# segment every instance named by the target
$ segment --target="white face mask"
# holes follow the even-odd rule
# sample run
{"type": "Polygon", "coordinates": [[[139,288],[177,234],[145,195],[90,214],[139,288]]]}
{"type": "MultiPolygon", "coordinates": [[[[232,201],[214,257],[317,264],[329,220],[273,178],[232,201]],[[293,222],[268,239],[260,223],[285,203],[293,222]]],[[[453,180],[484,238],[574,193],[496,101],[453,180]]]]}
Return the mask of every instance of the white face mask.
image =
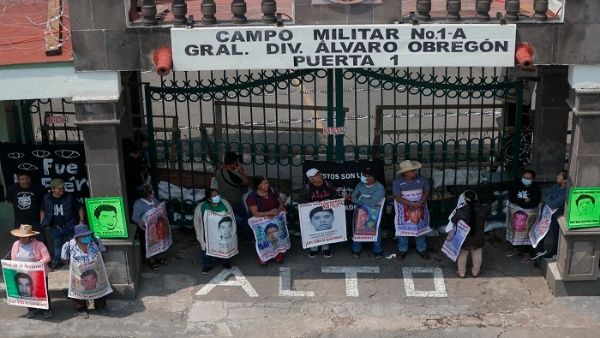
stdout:
{"type": "Polygon", "coordinates": [[[214,203],[218,203],[222,200],[221,199],[220,195],[216,195],[217,196],[213,196],[211,199],[212,202],[214,203]]]}
{"type": "Polygon", "coordinates": [[[522,177],[521,182],[526,186],[527,186],[531,185],[533,181],[529,179],[523,178],[522,177]]]}

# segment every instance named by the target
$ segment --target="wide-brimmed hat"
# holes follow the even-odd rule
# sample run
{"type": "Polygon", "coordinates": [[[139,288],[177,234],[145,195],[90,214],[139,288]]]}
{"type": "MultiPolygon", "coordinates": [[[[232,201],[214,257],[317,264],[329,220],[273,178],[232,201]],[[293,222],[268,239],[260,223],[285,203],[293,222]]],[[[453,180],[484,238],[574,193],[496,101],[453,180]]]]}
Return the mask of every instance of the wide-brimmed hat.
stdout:
{"type": "Polygon", "coordinates": [[[88,235],[92,233],[86,224],[79,224],[75,226],[74,230],[74,234],[73,238],[76,238],[82,236],[88,235]]]}
{"type": "Polygon", "coordinates": [[[319,170],[315,168],[312,168],[306,171],[306,176],[309,178],[316,176],[319,172],[319,170]]]}
{"type": "Polygon", "coordinates": [[[408,160],[404,160],[406,161],[401,162],[399,166],[401,168],[395,173],[400,174],[402,174],[408,171],[421,169],[422,165],[420,162],[416,161],[408,160]]]}
{"type": "Polygon", "coordinates": [[[41,233],[37,232],[39,231],[34,231],[32,226],[28,224],[21,224],[19,228],[17,229],[11,230],[11,234],[14,236],[19,237],[28,237],[35,236],[41,233]]]}

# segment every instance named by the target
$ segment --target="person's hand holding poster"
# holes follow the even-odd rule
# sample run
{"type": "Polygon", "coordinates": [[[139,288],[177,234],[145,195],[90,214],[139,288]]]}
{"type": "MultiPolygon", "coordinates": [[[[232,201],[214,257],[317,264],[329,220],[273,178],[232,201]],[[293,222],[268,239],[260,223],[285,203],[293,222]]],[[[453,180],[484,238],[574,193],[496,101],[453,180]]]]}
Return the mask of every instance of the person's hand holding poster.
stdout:
{"type": "Polygon", "coordinates": [[[44,309],[49,309],[46,284],[46,280],[44,263],[38,262],[26,262],[6,260],[1,261],[7,297],[7,304],[12,305],[44,309]]]}
{"type": "Polygon", "coordinates": [[[529,209],[524,209],[512,203],[508,203],[506,238],[512,245],[530,245],[529,232],[538,215],[539,208],[529,209]]]}
{"type": "Polygon", "coordinates": [[[248,220],[249,224],[253,231],[256,241],[255,246],[258,256],[264,263],[281,253],[285,253],[291,246],[286,220],[285,212],[281,212],[277,216],[270,218],[259,218],[253,217],[248,220]]]}
{"type": "Polygon", "coordinates": [[[448,235],[444,243],[442,248],[442,252],[448,256],[451,260],[456,261],[459,254],[461,248],[470,230],[470,228],[464,221],[460,220],[457,225],[455,230],[453,229],[448,235]]]}
{"type": "Polygon", "coordinates": [[[145,233],[146,235],[146,258],[148,258],[165,251],[171,246],[172,242],[171,230],[169,224],[166,210],[166,206],[164,202],[162,202],[155,208],[153,208],[146,212],[142,217],[145,221],[146,229],[145,233]]]}
{"type": "Polygon", "coordinates": [[[101,255],[97,255],[96,259],[86,263],[81,263],[72,259],[70,260],[68,297],[76,299],[96,299],[111,293],[112,289],[108,279],[104,263],[101,255]]]}
{"type": "Polygon", "coordinates": [[[203,214],[204,230],[204,234],[206,241],[206,255],[222,258],[230,258],[238,253],[237,227],[234,214],[232,213],[215,212],[208,210],[203,214]]]}
{"type": "Polygon", "coordinates": [[[380,224],[381,216],[385,199],[382,199],[378,207],[370,207],[360,202],[355,205],[353,223],[353,241],[360,242],[373,242],[377,241],[380,224]]]}
{"type": "Polygon", "coordinates": [[[308,248],[327,244],[346,241],[347,240],[346,227],[346,216],[344,203],[344,199],[329,200],[298,205],[303,248],[308,248]]]}

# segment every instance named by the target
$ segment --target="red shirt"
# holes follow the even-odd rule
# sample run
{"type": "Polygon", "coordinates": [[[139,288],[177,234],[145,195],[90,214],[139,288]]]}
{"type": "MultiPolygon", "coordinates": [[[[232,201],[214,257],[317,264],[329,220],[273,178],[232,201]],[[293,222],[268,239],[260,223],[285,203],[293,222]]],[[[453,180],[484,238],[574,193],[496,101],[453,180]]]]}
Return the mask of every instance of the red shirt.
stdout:
{"type": "Polygon", "coordinates": [[[279,207],[280,203],[279,199],[279,195],[274,189],[270,188],[268,192],[267,196],[259,196],[255,189],[248,195],[247,202],[248,207],[256,206],[258,212],[266,212],[270,211],[279,207]]]}

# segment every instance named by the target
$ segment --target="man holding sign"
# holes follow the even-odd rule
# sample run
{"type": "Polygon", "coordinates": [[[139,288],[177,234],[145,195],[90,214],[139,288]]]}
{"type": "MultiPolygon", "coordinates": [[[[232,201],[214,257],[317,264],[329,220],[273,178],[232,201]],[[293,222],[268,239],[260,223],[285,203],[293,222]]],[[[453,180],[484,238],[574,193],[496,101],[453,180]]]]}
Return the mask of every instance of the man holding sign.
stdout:
{"type": "Polygon", "coordinates": [[[376,260],[381,259],[382,255],[380,224],[381,212],[385,198],[385,187],[375,179],[373,171],[369,168],[363,171],[360,178],[361,182],[358,183],[352,194],[352,202],[356,203],[355,210],[355,215],[353,225],[353,233],[352,256],[357,259],[360,257],[360,253],[362,249],[362,240],[359,240],[360,234],[365,234],[370,232],[374,232],[376,239],[373,243],[372,251],[376,260]]]}

